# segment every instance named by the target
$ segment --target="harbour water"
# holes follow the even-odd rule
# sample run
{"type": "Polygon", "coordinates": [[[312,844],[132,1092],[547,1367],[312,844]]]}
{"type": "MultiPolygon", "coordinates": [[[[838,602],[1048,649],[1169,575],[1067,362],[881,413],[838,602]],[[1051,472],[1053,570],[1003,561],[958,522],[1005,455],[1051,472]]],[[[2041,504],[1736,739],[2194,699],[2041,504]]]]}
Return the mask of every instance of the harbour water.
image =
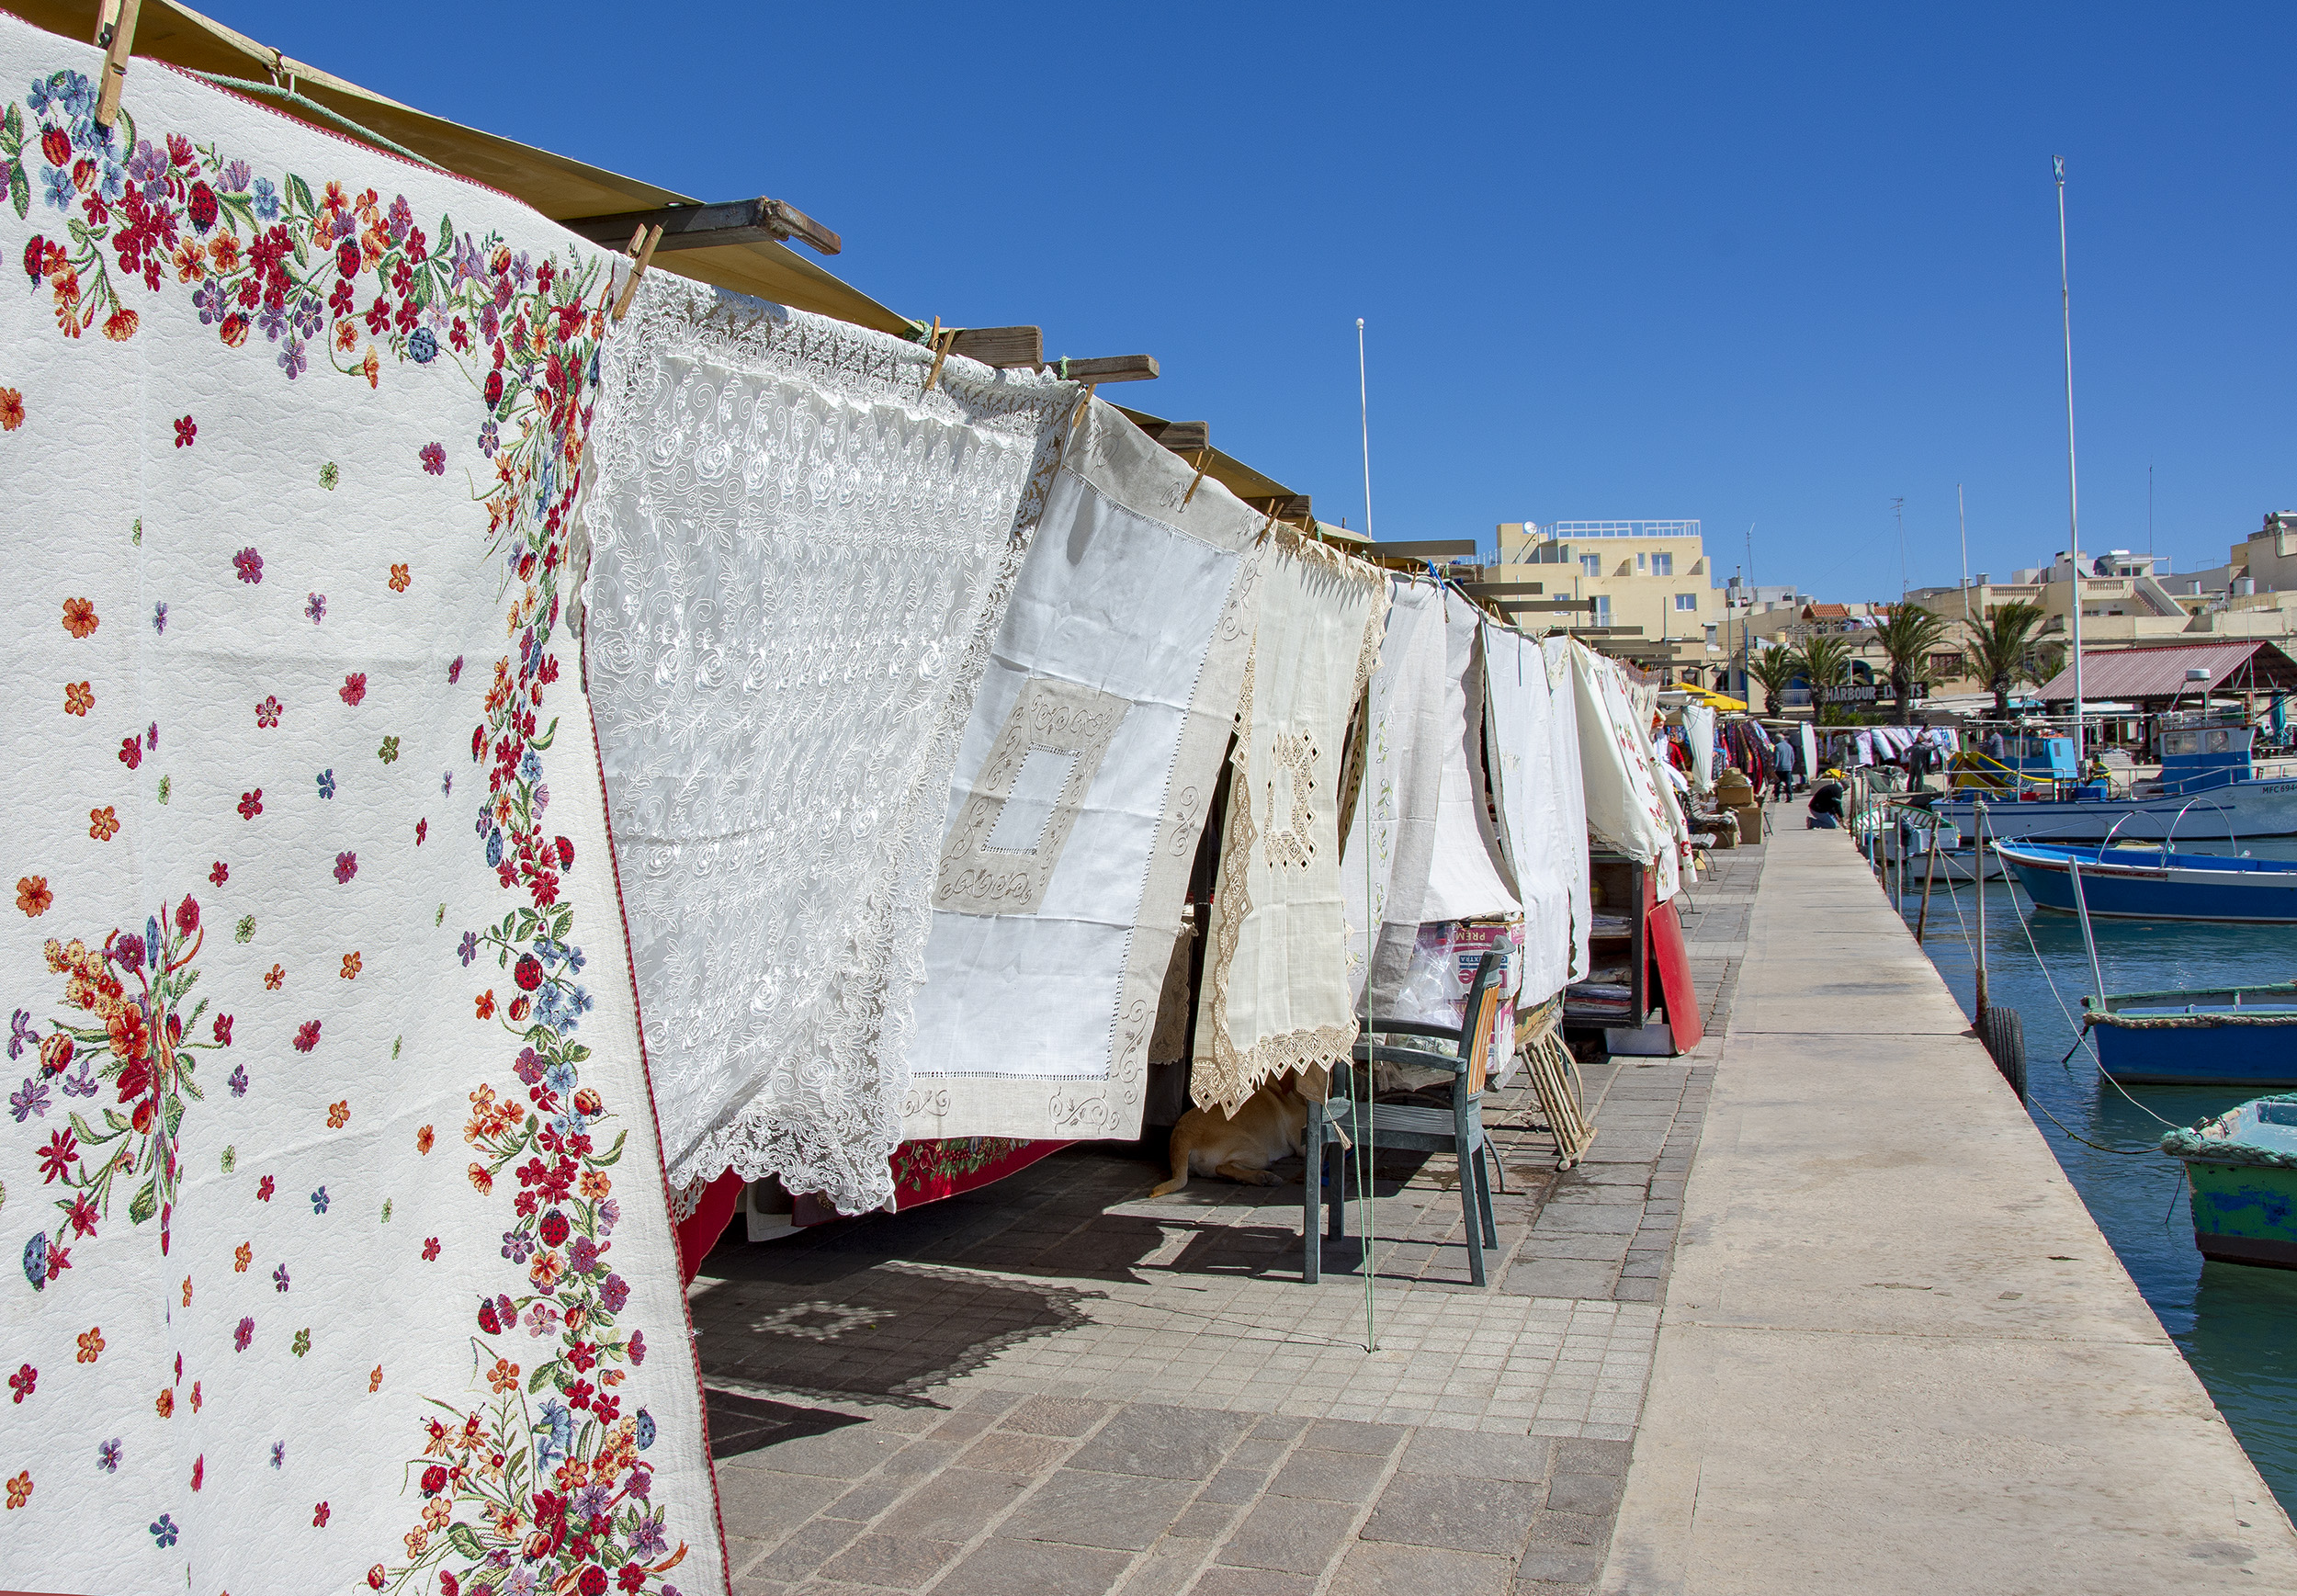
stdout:
{"type": "MultiPolygon", "coordinates": [[[[2078,922],[2071,915],[2034,911],[2023,894],[1997,879],[1986,883],[1986,955],[1991,1002],[2020,1014],[2027,1049],[2030,1112],[2119,1257],[2186,1356],[2284,1508],[2297,1515],[2297,1272],[2203,1262],[2193,1247],[2181,1166],[2153,1149],[2168,1124],[2189,1126],[2257,1093],[2235,1089],[2114,1086],[2100,1075],[2077,1027],[2080,998],[2093,987],[2078,922]]],[[[2297,979],[2297,927],[2100,922],[2093,923],[2104,979],[2110,992],[2297,979]]],[[[1941,878],[1933,888],[1925,947],[1968,1014],[1975,1013],[1972,950],[1975,918],[1975,888],[1950,889],[1941,878]]],[[[2297,841],[2242,843],[2258,856],[2297,857],[2297,841]]],[[[1919,898],[1918,862],[1902,909],[1911,925],[1919,898]]]]}

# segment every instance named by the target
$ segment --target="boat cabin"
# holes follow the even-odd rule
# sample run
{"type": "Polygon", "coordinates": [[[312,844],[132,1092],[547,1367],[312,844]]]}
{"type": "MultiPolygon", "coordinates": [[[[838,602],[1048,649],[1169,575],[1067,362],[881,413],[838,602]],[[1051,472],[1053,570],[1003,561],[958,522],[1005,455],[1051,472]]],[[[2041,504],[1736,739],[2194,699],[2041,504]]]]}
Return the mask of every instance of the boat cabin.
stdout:
{"type": "Polygon", "coordinates": [[[2222,711],[2164,715],[2156,725],[2156,755],[2162,768],[2158,782],[2149,785],[2148,791],[2165,794],[2187,794],[2204,791],[2250,779],[2254,773],[2252,756],[2256,730],[2236,714],[2230,719],[2222,711]]]}

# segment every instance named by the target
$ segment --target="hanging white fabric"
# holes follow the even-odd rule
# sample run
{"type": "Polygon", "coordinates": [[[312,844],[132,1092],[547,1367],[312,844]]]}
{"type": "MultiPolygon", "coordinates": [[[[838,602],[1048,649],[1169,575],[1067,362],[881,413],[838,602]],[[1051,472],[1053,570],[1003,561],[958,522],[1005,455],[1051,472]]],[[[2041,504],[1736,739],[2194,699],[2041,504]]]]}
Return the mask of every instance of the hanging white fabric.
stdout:
{"type": "Polygon", "coordinates": [[[1682,711],[1682,726],[1692,764],[1692,774],[1700,789],[1703,791],[1713,788],[1714,775],[1716,714],[1711,707],[1694,702],[1686,704],[1682,711]]]}
{"type": "Polygon", "coordinates": [[[1257,626],[1237,719],[1237,742],[1200,1002],[1192,1078],[1193,1099],[1232,1114],[1269,1076],[1346,1060],[1357,1032],[1346,967],[1347,928],[1340,884],[1338,811],[1346,727],[1379,654],[1388,590],[1385,574],[1286,530],[1278,529],[1264,547],[1257,626]]]}
{"type": "Polygon", "coordinates": [[[1609,846],[1652,867],[1658,902],[1670,900],[1680,889],[1680,866],[1675,831],[1668,817],[1672,796],[1662,796],[1655,780],[1648,742],[1616,663],[1574,643],[1572,658],[1583,781],[1589,826],[1609,846]]]}
{"type": "Polygon", "coordinates": [[[1444,651],[1439,734],[1443,750],[1442,785],[1432,865],[1418,918],[1422,923],[1514,915],[1522,907],[1506,880],[1499,839],[1487,799],[1483,752],[1485,673],[1480,640],[1484,628],[1479,611],[1449,587],[1443,593],[1444,651]]]}
{"type": "Polygon", "coordinates": [[[1375,995],[1374,1012],[1386,1013],[1417,934],[1420,904],[1431,865],[1443,770],[1441,743],[1433,732],[1440,713],[1445,645],[1441,589],[1432,582],[1391,578],[1390,600],[1377,667],[1369,683],[1363,728],[1361,788],[1352,816],[1340,878],[1349,927],[1348,963],[1352,991],[1361,1005],[1370,970],[1386,945],[1388,971],[1375,995]],[[1367,945],[1366,927],[1379,928],[1367,945]]]}
{"type": "Polygon", "coordinates": [[[1506,861],[1524,915],[1523,956],[1516,1008],[1528,1010],[1588,972],[1591,915],[1587,822],[1575,695],[1570,684],[1567,639],[1539,642],[1510,628],[1485,625],[1482,651],[1487,723],[1506,861]]]}
{"type": "Polygon", "coordinates": [[[1080,393],[1076,386],[949,359],[928,391],[931,352],[893,338],[653,273],[607,349],[588,522],[594,543],[587,657],[649,1054],[673,1186],[688,1193],[730,1168],[860,1212],[889,1197],[912,1018],[956,746],[1080,393]]]}
{"type": "Polygon", "coordinates": [[[1152,1035],[1173,959],[1188,879],[1241,691],[1263,516],[1210,481],[1189,492],[1193,471],[1111,406],[1096,400],[1066,452],[966,730],[950,789],[902,1125],[904,1138],[1130,1138],[1139,1134],[1152,1035]]]}

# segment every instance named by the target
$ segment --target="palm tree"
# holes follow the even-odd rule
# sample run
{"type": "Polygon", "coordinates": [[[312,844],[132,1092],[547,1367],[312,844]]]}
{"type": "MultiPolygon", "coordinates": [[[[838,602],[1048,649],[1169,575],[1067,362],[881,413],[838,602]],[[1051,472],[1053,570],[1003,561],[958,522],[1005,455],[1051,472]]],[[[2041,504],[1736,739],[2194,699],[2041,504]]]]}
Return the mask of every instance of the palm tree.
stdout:
{"type": "Polygon", "coordinates": [[[1799,654],[1792,647],[1774,646],[1755,652],[1748,663],[1746,674],[1763,690],[1766,715],[1776,718],[1781,712],[1781,698],[1800,672],[1799,654]]]}
{"type": "Polygon", "coordinates": [[[1926,668],[1929,657],[1950,634],[1946,621],[1923,606],[1903,603],[1890,608],[1887,617],[1874,630],[1874,637],[1885,654],[1889,679],[1900,719],[1904,720],[1910,700],[1912,685],[1918,673],[1926,668]]]}
{"type": "Polygon", "coordinates": [[[1851,673],[1851,648],[1843,637],[1828,633],[1818,633],[1807,638],[1798,651],[1799,673],[1809,685],[1820,724],[1831,723],[1826,690],[1847,685],[1851,673]]]}
{"type": "Polygon", "coordinates": [[[1963,622],[1969,636],[1968,652],[1974,675],[1986,682],[1994,695],[1997,718],[2008,719],[2010,696],[2020,684],[2042,685],[2060,670],[2064,651],[2059,644],[2041,642],[2036,635],[2047,617],[2040,605],[2022,600],[1997,605],[1983,620],[1963,622]]]}

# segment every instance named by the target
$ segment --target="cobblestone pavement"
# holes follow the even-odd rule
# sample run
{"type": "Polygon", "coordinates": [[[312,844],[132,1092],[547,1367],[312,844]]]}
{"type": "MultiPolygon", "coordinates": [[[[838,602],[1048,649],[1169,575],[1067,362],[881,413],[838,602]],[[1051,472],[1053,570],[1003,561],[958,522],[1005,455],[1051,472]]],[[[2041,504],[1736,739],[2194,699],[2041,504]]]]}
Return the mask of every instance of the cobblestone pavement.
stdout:
{"type": "Polygon", "coordinates": [[[1585,1068],[1587,1100],[1600,1133],[1585,1164],[1561,1174],[1523,1087],[1498,1093],[1486,1112],[1503,1172],[1487,1290],[1469,1285],[1454,1161],[1384,1155],[1375,1185],[1370,1353],[1361,1239],[1326,1242],[1322,1283],[1302,1284],[1300,1162],[1278,1166],[1287,1184],[1252,1188],[1200,1177],[1169,1199],[1148,1199],[1161,1160],[1129,1147],[1075,1147],[990,1187],[903,1214],[843,1221],[782,1242],[721,1245],[692,1287],[734,1585],[745,1596],[869,1596],[873,1593],[1197,1596],[1446,1591],[1447,1596],[1545,1596],[1590,1588],[1600,1574],[1653,1354],[1660,1296],[1762,849],[1718,855],[1684,919],[1711,1041],[1683,1059],[1606,1061],[1585,1068]]]}

